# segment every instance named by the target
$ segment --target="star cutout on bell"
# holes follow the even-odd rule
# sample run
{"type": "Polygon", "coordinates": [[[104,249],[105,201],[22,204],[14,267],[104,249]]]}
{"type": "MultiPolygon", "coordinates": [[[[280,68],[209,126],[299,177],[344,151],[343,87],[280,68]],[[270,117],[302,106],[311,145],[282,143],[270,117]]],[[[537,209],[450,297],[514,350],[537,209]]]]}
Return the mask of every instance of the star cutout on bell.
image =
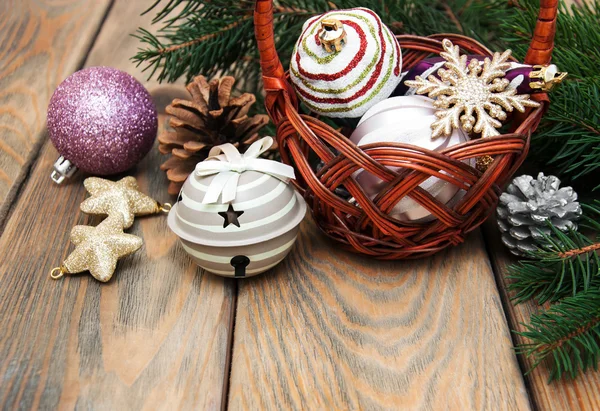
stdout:
{"type": "Polygon", "coordinates": [[[243,211],[235,211],[233,208],[232,204],[230,203],[226,212],[218,212],[219,215],[224,218],[223,228],[225,228],[231,224],[236,225],[234,226],[240,227],[240,222],[239,224],[238,217],[240,216],[245,212],[243,211]]]}
{"type": "Polygon", "coordinates": [[[96,214],[112,216],[118,214],[122,216],[124,224],[123,228],[128,228],[133,224],[134,216],[138,216],[158,213],[162,211],[168,211],[168,209],[163,207],[155,200],[139,191],[139,187],[135,178],[130,176],[115,182],[97,177],[89,177],[84,182],[84,186],[91,196],[82,203],[80,207],[81,211],[90,214],[96,214]]]}
{"type": "Polygon", "coordinates": [[[123,222],[120,214],[114,216],[110,216],[95,227],[89,226],[76,226],[72,229],[70,238],[72,243],[76,246],[75,250],[67,257],[62,266],[54,269],[51,274],[53,279],[57,279],[66,274],[73,274],[88,271],[96,279],[102,282],[108,282],[114,273],[118,259],[137,251],[143,244],[141,237],[123,233],[123,222]]]}

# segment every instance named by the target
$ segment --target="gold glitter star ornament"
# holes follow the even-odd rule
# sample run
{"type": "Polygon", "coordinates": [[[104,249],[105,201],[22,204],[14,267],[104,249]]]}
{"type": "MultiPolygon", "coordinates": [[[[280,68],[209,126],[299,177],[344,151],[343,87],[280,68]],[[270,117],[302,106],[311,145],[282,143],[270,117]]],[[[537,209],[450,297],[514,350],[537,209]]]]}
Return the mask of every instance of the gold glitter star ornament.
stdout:
{"type": "Polygon", "coordinates": [[[84,186],[91,196],[82,203],[80,207],[81,211],[90,214],[95,214],[113,216],[120,215],[124,224],[122,228],[128,228],[133,224],[134,216],[138,216],[152,214],[156,214],[162,211],[168,212],[168,205],[163,206],[155,200],[139,191],[139,187],[135,178],[130,176],[122,179],[116,182],[96,177],[87,178],[84,182],[84,186]]]}
{"type": "Polygon", "coordinates": [[[432,137],[449,136],[453,130],[462,127],[463,131],[478,133],[484,138],[501,134],[497,130],[507,118],[507,113],[516,109],[520,112],[524,112],[526,107],[538,107],[539,103],[531,100],[527,94],[518,95],[515,88],[509,87],[510,83],[505,77],[506,72],[510,67],[509,59],[511,54],[510,50],[501,53],[495,53],[491,59],[485,58],[482,65],[477,59],[472,59],[467,65],[467,55],[460,55],[459,46],[454,46],[450,40],[444,39],[442,43],[444,50],[440,55],[445,61],[445,67],[438,70],[439,79],[431,74],[427,79],[417,76],[414,81],[405,81],[406,85],[416,89],[416,94],[426,94],[435,100],[434,105],[438,110],[436,114],[437,120],[432,123],[432,137]]]}
{"type": "Polygon", "coordinates": [[[61,266],[52,270],[51,275],[52,279],[58,279],[67,274],[73,274],[88,271],[96,279],[102,282],[108,282],[114,273],[118,259],[137,251],[143,244],[141,237],[123,233],[123,225],[122,216],[118,214],[109,217],[95,227],[89,226],[76,226],[72,229],[70,238],[76,248],[67,258],[61,266]]]}

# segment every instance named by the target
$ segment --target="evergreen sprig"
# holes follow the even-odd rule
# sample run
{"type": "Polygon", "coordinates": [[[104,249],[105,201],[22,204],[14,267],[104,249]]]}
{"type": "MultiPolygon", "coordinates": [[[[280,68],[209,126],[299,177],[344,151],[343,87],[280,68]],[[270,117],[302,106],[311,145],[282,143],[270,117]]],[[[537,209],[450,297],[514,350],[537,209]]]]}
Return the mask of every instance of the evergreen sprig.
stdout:
{"type": "Polygon", "coordinates": [[[519,346],[517,351],[534,359],[532,368],[529,372],[545,360],[551,361],[549,381],[564,377],[575,378],[580,372],[584,372],[590,368],[597,369],[600,358],[600,290],[595,289],[582,292],[570,297],[565,298],[545,311],[532,315],[529,324],[524,324],[526,331],[517,333],[531,341],[519,346]]]}
{"type": "Polygon", "coordinates": [[[528,259],[522,260],[508,268],[508,278],[513,281],[508,287],[509,291],[515,291],[514,299],[518,304],[534,298],[540,305],[549,302],[555,302],[565,297],[575,295],[581,291],[587,291],[593,286],[600,285],[600,258],[596,252],[600,246],[596,246],[594,241],[579,232],[572,231],[568,233],[563,233],[549,223],[552,235],[544,235],[544,245],[537,251],[528,254],[528,259]]]}
{"type": "Polygon", "coordinates": [[[571,175],[573,179],[588,175],[590,175],[600,167],[600,120],[599,107],[589,102],[600,102],[600,75],[581,79],[576,82],[568,82],[556,90],[555,99],[548,112],[534,140],[534,144],[540,144],[546,147],[543,151],[548,151],[548,145],[560,143],[558,149],[550,160],[550,164],[557,164],[559,175],[571,175]]]}
{"type": "MultiPolygon", "coordinates": [[[[550,363],[550,381],[565,376],[573,378],[580,372],[592,367],[596,370],[600,356],[600,258],[599,254],[600,244],[596,239],[574,231],[565,234],[550,224],[551,235],[544,235],[544,246],[529,254],[527,258],[508,268],[508,278],[513,281],[507,288],[515,293],[513,299],[518,303],[534,300],[539,304],[551,303],[550,308],[532,315],[529,324],[524,324],[526,331],[516,333],[527,338],[528,342],[517,347],[517,351],[533,358],[532,370],[547,359],[550,363]]],[[[600,225],[600,200],[589,204],[581,204],[584,212],[580,226],[596,230],[600,225]]]]}
{"type": "Polygon", "coordinates": [[[157,76],[158,81],[166,80],[172,82],[185,75],[188,80],[197,74],[202,73],[210,77],[221,71],[229,69],[233,75],[245,69],[253,56],[248,54],[254,43],[252,15],[254,6],[254,2],[245,0],[233,2],[226,0],[212,0],[208,2],[196,0],[173,0],[165,2],[156,1],[145,13],[156,10],[156,15],[153,20],[153,24],[162,24],[157,36],[140,27],[136,34],[143,46],[133,58],[138,65],[144,64],[144,70],[150,70],[149,77],[157,76]],[[162,3],[167,3],[160,9],[162,3]]]}

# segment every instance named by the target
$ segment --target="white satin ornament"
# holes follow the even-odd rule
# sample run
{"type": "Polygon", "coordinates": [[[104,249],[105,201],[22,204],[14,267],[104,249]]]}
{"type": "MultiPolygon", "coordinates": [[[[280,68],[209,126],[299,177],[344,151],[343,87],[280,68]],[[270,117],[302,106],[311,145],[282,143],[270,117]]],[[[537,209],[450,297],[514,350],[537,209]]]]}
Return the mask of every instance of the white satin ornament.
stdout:
{"type": "MultiPolygon", "coordinates": [[[[463,143],[469,140],[468,136],[461,130],[456,130],[448,137],[435,139],[431,139],[431,123],[436,120],[435,109],[432,104],[433,100],[423,96],[400,96],[387,99],[374,106],[364,114],[350,139],[359,146],[380,142],[391,142],[408,144],[434,151],[439,151],[452,146],[463,143]]],[[[451,206],[457,203],[464,195],[465,191],[446,181],[432,176],[421,183],[420,187],[427,191],[440,202],[451,206]]],[[[407,196],[398,202],[388,214],[392,217],[402,221],[419,222],[427,222],[435,219],[429,211],[411,198],[407,196]]],[[[388,184],[369,172],[363,171],[354,174],[357,181],[372,199],[388,184]]],[[[475,158],[463,161],[471,166],[475,166],[475,158]]],[[[390,167],[390,169],[398,170],[398,168],[390,167]]]]}

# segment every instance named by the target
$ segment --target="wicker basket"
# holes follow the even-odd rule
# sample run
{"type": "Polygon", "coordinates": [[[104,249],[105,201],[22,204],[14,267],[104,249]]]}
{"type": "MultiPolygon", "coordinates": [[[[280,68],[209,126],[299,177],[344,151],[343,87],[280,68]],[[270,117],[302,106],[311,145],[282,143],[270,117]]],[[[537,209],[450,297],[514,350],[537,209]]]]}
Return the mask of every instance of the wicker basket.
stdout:
{"type": "MultiPolygon", "coordinates": [[[[513,133],[484,139],[476,139],[436,152],[406,144],[392,143],[378,143],[366,145],[359,148],[343,135],[316,118],[299,113],[295,93],[274,47],[272,0],[257,0],[254,19],[266,94],[266,107],[277,128],[277,137],[283,161],[296,169],[296,183],[311,209],[315,221],[325,234],[341,243],[350,250],[382,259],[418,258],[433,254],[450,245],[455,245],[464,241],[466,234],[478,227],[495,210],[502,187],[508,182],[527,155],[531,133],[535,130],[549,102],[547,94],[537,94],[531,97],[542,103],[540,107],[513,118],[511,126],[513,133]],[[462,200],[451,208],[441,203],[418,185],[428,178],[443,171],[454,178],[466,192],[462,200]],[[428,210],[436,217],[434,221],[423,223],[402,222],[386,214],[405,196],[409,196],[428,210]],[[372,200],[365,194],[351,175],[362,168],[388,183],[387,188],[372,200]],[[490,154],[496,161],[483,173],[465,164],[462,160],[479,157],[490,154]],[[336,195],[335,190],[341,185],[355,198],[356,204],[336,195]],[[326,165],[315,172],[309,164],[309,158],[317,155],[326,165]],[[387,166],[401,167],[392,172],[387,166]]],[[[492,55],[489,50],[474,40],[464,36],[449,34],[440,34],[427,37],[403,35],[397,37],[403,52],[403,70],[407,70],[431,54],[442,51],[441,39],[447,38],[470,54],[492,55]]],[[[541,8],[533,37],[525,62],[529,64],[549,64],[553,47],[558,0],[540,0],[541,8]]]]}

